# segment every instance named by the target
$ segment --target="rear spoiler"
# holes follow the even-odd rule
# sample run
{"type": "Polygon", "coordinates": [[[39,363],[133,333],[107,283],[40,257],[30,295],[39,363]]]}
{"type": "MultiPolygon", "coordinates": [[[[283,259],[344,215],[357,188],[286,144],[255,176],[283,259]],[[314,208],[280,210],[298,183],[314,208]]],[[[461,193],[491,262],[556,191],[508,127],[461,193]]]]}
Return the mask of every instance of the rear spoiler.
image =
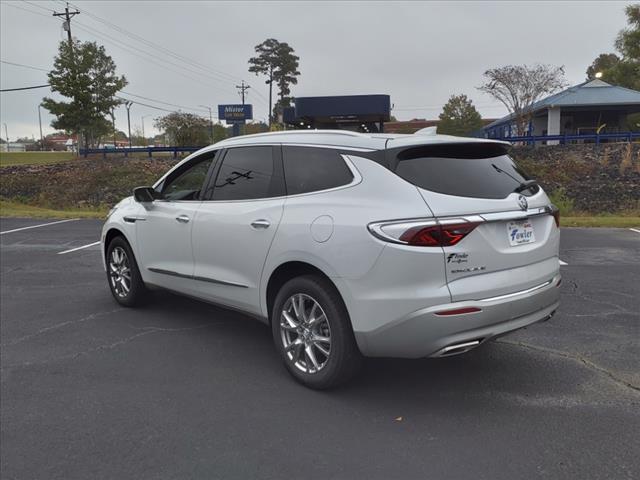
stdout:
{"type": "Polygon", "coordinates": [[[417,142],[412,144],[396,145],[388,141],[385,153],[385,159],[389,168],[394,171],[399,161],[425,157],[458,158],[470,159],[477,158],[490,158],[508,154],[511,144],[505,142],[483,141],[461,141],[460,137],[456,137],[457,142],[417,142]]]}

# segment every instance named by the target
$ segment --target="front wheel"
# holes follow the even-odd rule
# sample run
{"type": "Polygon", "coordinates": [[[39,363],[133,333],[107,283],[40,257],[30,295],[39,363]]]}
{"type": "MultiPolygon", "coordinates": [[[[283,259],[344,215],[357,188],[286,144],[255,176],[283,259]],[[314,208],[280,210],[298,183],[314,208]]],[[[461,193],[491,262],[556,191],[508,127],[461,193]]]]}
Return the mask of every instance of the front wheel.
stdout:
{"type": "Polygon", "coordinates": [[[147,290],[142,280],[134,255],[127,241],[123,237],[117,236],[108,245],[106,254],[107,274],[108,281],[111,292],[116,301],[122,305],[132,307],[140,304],[146,295],[147,290]]]}
{"type": "Polygon", "coordinates": [[[302,384],[315,389],[325,389],[337,386],[349,380],[361,367],[362,357],[356,344],[347,310],[336,288],[321,276],[305,275],[291,280],[283,285],[276,297],[272,313],[272,332],[275,345],[291,375],[302,384]]]}

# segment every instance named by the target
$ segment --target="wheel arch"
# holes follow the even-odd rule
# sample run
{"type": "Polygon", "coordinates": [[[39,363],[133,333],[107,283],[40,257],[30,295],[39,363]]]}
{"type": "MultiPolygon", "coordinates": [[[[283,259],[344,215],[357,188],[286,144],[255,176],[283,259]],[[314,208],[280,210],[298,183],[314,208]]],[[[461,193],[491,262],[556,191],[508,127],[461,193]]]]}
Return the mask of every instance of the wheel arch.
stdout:
{"type": "Polygon", "coordinates": [[[129,244],[133,251],[133,247],[131,242],[125,233],[120,229],[116,227],[111,227],[106,231],[104,239],[104,248],[103,255],[106,261],[107,250],[110,243],[113,239],[119,236],[123,237],[125,241],[129,244]]]}
{"type": "Polygon", "coordinates": [[[271,323],[271,314],[276,296],[281,287],[288,281],[293,278],[304,275],[315,275],[321,277],[333,287],[340,297],[346,309],[346,304],[337,286],[328,275],[319,268],[307,262],[301,261],[287,261],[274,269],[269,278],[265,292],[266,297],[267,315],[268,322],[271,323]]]}

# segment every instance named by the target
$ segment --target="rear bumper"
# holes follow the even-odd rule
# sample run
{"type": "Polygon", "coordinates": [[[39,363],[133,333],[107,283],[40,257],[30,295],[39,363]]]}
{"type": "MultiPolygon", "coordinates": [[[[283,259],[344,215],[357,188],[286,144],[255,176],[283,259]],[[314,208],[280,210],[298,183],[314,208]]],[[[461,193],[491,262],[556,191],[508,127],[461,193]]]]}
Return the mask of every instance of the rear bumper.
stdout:
{"type": "Polygon", "coordinates": [[[355,331],[357,341],[363,355],[375,357],[391,357],[414,358],[451,355],[464,352],[481,344],[490,339],[550,318],[559,306],[559,284],[561,277],[557,274],[545,283],[526,290],[491,298],[443,304],[417,310],[401,318],[366,332],[355,331]],[[454,315],[437,315],[440,312],[468,307],[478,308],[479,311],[454,315]]]}

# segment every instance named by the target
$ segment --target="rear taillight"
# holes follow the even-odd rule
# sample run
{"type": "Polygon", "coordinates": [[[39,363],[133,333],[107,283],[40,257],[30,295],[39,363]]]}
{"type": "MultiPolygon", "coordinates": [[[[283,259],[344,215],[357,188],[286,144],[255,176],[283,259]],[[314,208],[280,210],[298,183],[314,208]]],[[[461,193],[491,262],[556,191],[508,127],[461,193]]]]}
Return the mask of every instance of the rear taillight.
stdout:
{"type": "Polygon", "coordinates": [[[550,207],[551,209],[551,213],[554,218],[556,226],[559,227],[560,227],[560,211],[555,205],[551,205],[550,207]]]}
{"type": "Polygon", "coordinates": [[[439,225],[435,225],[423,227],[419,226],[409,228],[400,236],[399,240],[409,245],[416,246],[439,246],[443,247],[456,245],[476,227],[479,223],[460,223],[462,224],[439,225]]]}
{"type": "Polygon", "coordinates": [[[429,219],[425,220],[402,221],[392,222],[383,222],[370,224],[368,227],[371,233],[383,240],[406,245],[426,247],[443,247],[452,246],[457,244],[478,226],[481,222],[465,221],[461,219],[448,220],[440,223],[436,220],[429,219]]]}

